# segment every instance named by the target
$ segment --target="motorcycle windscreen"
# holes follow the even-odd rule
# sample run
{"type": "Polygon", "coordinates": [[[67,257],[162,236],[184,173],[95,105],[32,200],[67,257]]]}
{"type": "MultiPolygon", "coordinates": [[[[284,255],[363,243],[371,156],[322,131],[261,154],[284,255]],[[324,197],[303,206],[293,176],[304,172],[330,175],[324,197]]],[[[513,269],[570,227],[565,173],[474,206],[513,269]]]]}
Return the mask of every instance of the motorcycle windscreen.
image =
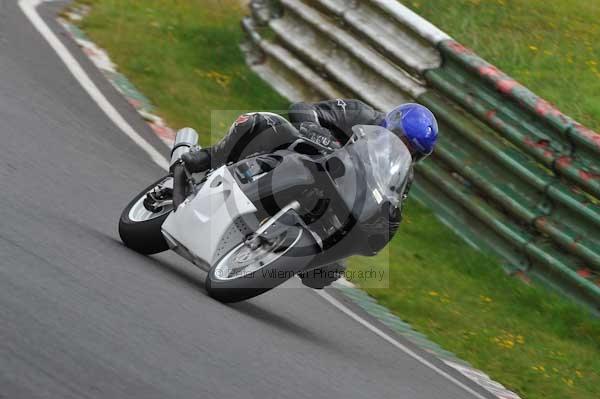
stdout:
{"type": "MultiPolygon", "coordinates": [[[[336,158],[342,166],[329,169],[345,171],[334,179],[336,190],[345,204],[346,212],[337,212],[336,215],[345,233],[344,238],[328,248],[329,253],[336,253],[339,259],[350,254],[373,255],[386,245],[397,226],[396,213],[407,185],[412,162],[410,152],[401,140],[390,131],[380,126],[358,125],[353,128],[353,135],[346,145],[335,153],[328,163],[332,163],[336,158]]],[[[337,259],[333,254],[330,259],[337,259]]]]}
{"type": "Polygon", "coordinates": [[[395,134],[383,127],[367,125],[353,126],[353,135],[347,146],[347,150],[356,156],[352,158],[360,160],[364,173],[364,186],[367,191],[367,196],[371,196],[378,205],[388,202],[395,207],[399,204],[407,183],[407,179],[412,161],[410,153],[406,146],[395,134]]]}

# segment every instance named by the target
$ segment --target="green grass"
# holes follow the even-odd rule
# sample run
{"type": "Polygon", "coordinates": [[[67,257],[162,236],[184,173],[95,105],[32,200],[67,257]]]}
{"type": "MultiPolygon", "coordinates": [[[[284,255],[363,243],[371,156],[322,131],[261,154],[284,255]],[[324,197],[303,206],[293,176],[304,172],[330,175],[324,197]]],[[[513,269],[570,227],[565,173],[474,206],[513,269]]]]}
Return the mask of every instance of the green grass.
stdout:
{"type": "Polygon", "coordinates": [[[446,349],[451,351],[526,398],[600,398],[600,321],[589,316],[586,311],[563,298],[540,287],[526,285],[505,274],[495,259],[466,246],[464,242],[438,221],[430,211],[413,201],[409,201],[405,210],[405,219],[387,254],[383,254],[374,258],[355,258],[350,261],[350,270],[389,270],[389,288],[368,288],[368,284],[359,284],[382,304],[446,349]]]}
{"type": "Polygon", "coordinates": [[[475,50],[478,54],[530,88],[539,95],[556,104],[565,113],[596,130],[600,130],[600,36],[600,2],[596,0],[413,0],[401,2],[423,16],[463,44],[475,50]]]}
{"type": "Polygon", "coordinates": [[[244,11],[238,0],[146,0],[142,1],[124,0],[87,0],[83,2],[92,5],[92,12],[80,25],[93,40],[109,51],[111,58],[119,68],[156,106],[160,115],[166,119],[173,128],[191,126],[199,130],[202,145],[206,145],[226,132],[236,114],[247,111],[287,109],[288,102],[276,93],[255,74],[249,73],[238,45],[244,37],[239,24],[244,11]]]}
{"type": "MultiPolygon", "coordinates": [[[[564,299],[537,287],[527,286],[505,275],[496,260],[472,249],[444,226],[427,210],[413,201],[408,202],[400,231],[389,247],[389,258],[384,254],[375,258],[358,258],[351,261],[351,270],[363,270],[371,266],[383,269],[389,267],[390,289],[366,288],[367,292],[417,329],[526,398],[600,398],[600,322],[564,299]]],[[[193,126],[203,134],[204,145],[208,142],[206,132],[223,133],[232,119],[233,113],[218,117],[211,124],[211,112],[217,110],[278,110],[287,108],[287,103],[247,69],[237,46],[242,37],[238,22],[244,12],[237,1],[184,0],[85,0],[93,5],[92,12],[81,25],[96,43],[107,49],[119,68],[154,104],[173,127],[193,126]]],[[[562,13],[550,7],[541,7],[558,1],[519,1],[511,14],[498,2],[475,3],[461,0],[420,1],[417,9],[444,29],[570,113],[592,126],[598,126],[597,92],[599,81],[587,59],[585,43],[553,44],[554,38],[565,36],[556,30],[569,26],[567,32],[592,31],[597,25],[587,25],[594,6],[581,1],[564,2],[562,13]],[[533,10],[529,15],[526,11],[525,4],[532,4],[533,10]],[[560,28],[544,30],[552,22],[560,28]],[[517,29],[510,29],[511,21],[515,21],[517,29]],[[564,57],[570,53],[573,65],[564,57]]],[[[590,46],[597,49],[598,44],[592,40],[590,46]]]]}

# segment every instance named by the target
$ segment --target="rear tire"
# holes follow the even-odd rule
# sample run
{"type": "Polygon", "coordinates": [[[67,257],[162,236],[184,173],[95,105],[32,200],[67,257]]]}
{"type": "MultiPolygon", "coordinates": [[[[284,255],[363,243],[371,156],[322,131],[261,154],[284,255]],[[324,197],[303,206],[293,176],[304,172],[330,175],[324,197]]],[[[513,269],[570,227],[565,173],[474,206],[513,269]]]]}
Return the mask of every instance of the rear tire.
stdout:
{"type": "Polygon", "coordinates": [[[209,272],[205,281],[206,290],[211,297],[221,302],[230,303],[250,299],[274,288],[300,272],[306,269],[318,252],[318,247],[314,239],[306,229],[298,226],[296,228],[300,235],[291,247],[286,250],[280,257],[248,275],[242,275],[236,278],[228,279],[220,278],[218,265],[225,260],[230,259],[244,244],[235,247],[218,262],[209,272]]]}
{"type": "Polygon", "coordinates": [[[120,237],[125,246],[139,253],[147,255],[159,253],[169,249],[169,247],[161,231],[161,227],[171,211],[164,210],[156,215],[149,214],[147,219],[133,220],[129,217],[131,217],[132,208],[140,206],[140,202],[145,198],[146,194],[160,183],[165,180],[165,176],[149,186],[139,194],[126,206],[121,215],[118,228],[120,237]]]}

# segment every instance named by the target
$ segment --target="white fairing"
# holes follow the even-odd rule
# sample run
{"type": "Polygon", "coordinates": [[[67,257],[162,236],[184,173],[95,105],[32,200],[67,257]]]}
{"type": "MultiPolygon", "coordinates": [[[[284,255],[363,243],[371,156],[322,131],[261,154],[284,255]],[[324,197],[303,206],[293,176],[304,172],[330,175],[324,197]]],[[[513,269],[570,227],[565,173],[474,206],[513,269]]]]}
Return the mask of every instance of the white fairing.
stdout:
{"type": "Polygon", "coordinates": [[[227,167],[223,166],[212,173],[196,195],[185,200],[176,211],[170,214],[163,224],[162,229],[168,241],[174,240],[177,244],[182,246],[193,256],[210,265],[214,265],[218,247],[225,234],[236,219],[243,215],[256,212],[256,208],[241,190],[227,167]]]}

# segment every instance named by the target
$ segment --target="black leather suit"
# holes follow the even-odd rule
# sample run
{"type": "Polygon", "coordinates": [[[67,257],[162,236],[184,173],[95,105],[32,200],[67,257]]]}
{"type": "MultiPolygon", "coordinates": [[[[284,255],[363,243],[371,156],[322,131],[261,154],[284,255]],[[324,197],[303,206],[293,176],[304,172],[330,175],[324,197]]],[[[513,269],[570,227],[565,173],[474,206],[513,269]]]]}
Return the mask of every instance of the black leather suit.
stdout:
{"type": "Polygon", "coordinates": [[[240,115],[231,127],[227,135],[218,143],[209,149],[213,169],[225,163],[239,160],[256,153],[267,153],[284,147],[290,144],[300,137],[298,131],[302,123],[311,123],[329,130],[334,138],[343,145],[352,134],[352,127],[359,124],[372,125],[378,125],[383,119],[385,114],[374,109],[361,101],[353,99],[335,99],[311,104],[300,102],[291,105],[288,113],[290,122],[276,114],[260,112],[240,115]]]}

